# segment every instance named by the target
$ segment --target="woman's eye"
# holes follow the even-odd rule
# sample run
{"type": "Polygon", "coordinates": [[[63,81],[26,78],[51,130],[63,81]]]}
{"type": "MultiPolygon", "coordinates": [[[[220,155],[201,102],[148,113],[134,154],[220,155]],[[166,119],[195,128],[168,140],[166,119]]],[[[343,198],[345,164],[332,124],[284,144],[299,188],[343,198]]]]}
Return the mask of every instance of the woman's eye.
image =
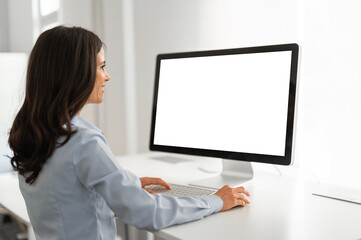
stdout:
{"type": "Polygon", "coordinates": [[[104,69],[106,65],[102,65],[104,66],[101,66],[102,71],[104,69]]]}

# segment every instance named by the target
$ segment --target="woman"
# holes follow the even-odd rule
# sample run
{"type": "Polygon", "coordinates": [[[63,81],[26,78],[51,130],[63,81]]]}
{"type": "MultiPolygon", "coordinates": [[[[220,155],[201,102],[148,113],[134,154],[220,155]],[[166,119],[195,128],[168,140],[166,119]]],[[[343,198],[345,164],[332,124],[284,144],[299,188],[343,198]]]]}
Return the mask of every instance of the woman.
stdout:
{"type": "Polygon", "coordinates": [[[244,188],[232,188],[225,186],[212,196],[175,198],[170,196],[150,194],[143,189],[146,185],[157,184],[170,187],[165,181],[155,178],[138,178],[133,174],[121,168],[109,148],[107,141],[100,130],[80,117],[79,113],[87,103],[103,103],[104,86],[110,78],[105,69],[104,49],[101,40],[93,33],[82,28],[59,26],[42,33],[33,48],[28,63],[25,100],[13,123],[10,133],[9,144],[14,153],[11,162],[15,170],[19,171],[19,183],[37,239],[114,239],[116,233],[114,217],[118,217],[122,221],[140,228],[153,230],[198,219],[216,212],[227,210],[238,205],[244,205],[249,202],[245,195],[250,196],[244,188]]]}

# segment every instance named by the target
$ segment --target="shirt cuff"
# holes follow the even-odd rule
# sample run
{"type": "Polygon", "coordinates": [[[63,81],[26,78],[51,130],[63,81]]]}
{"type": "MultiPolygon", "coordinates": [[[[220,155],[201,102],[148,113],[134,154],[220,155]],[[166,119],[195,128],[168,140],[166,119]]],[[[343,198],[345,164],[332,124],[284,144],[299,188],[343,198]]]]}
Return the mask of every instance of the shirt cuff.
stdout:
{"type": "Polygon", "coordinates": [[[223,200],[219,197],[218,196],[213,194],[213,195],[204,196],[204,197],[209,203],[211,207],[211,213],[215,213],[220,211],[223,207],[223,200]]]}
{"type": "Polygon", "coordinates": [[[136,182],[136,184],[140,187],[142,187],[142,182],[141,184],[140,178],[137,177],[136,182]]]}

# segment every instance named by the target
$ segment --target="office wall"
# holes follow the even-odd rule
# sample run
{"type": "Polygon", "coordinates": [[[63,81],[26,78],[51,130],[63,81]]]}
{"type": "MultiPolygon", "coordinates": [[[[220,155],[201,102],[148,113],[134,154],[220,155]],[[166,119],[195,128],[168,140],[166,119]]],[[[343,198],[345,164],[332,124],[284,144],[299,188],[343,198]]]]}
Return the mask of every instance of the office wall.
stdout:
{"type": "Polygon", "coordinates": [[[8,50],[8,24],[8,7],[7,0],[0,0],[0,7],[1,5],[0,12],[0,52],[7,52],[8,50]]]}
{"type": "Polygon", "coordinates": [[[8,0],[7,4],[8,6],[8,27],[7,31],[8,37],[8,52],[19,52],[30,53],[33,45],[33,26],[32,11],[31,13],[32,8],[31,1],[27,0],[8,0]]]}
{"type": "Polygon", "coordinates": [[[31,1],[25,0],[0,0],[0,52],[22,52],[29,53],[32,47],[33,41],[32,24],[31,5],[31,1]]]}
{"type": "Polygon", "coordinates": [[[135,90],[129,85],[133,80],[128,73],[131,69],[127,63],[132,62],[128,55],[132,56],[132,49],[127,40],[132,39],[126,27],[132,21],[125,15],[130,12],[126,7],[132,0],[125,0],[121,1],[115,0],[107,0],[102,3],[102,38],[106,45],[106,52],[107,70],[111,77],[110,81],[105,89],[106,93],[103,105],[105,109],[101,114],[103,121],[102,127],[107,137],[112,150],[114,154],[119,155],[128,153],[132,153],[132,145],[133,131],[134,127],[132,124],[132,111],[133,107],[128,107],[134,104],[131,97],[135,90]]]}
{"type": "Polygon", "coordinates": [[[361,163],[359,155],[361,130],[361,80],[360,65],[361,45],[361,32],[357,30],[361,21],[361,2],[356,0],[350,1],[341,1],[337,0],[327,1],[313,1],[309,0],[301,2],[300,9],[303,13],[302,25],[300,26],[303,36],[301,40],[303,47],[302,52],[301,81],[302,85],[301,92],[303,112],[299,117],[303,125],[297,130],[301,131],[300,145],[302,161],[308,169],[322,181],[361,189],[361,176],[358,172],[361,168],[361,163]]]}

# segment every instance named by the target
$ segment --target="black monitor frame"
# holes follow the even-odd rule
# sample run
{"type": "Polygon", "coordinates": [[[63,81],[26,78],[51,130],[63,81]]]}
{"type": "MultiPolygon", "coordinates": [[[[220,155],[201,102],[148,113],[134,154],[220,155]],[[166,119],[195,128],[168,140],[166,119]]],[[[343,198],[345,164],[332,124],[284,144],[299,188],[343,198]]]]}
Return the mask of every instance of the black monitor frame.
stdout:
{"type": "Polygon", "coordinates": [[[282,165],[291,165],[293,159],[292,155],[294,139],[295,110],[297,93],[296,89],[297,83],[297,76],[299,52],[299,46],[295,42],[290,44],[274,45],[242,48],[215,50],[177,53],[159,54],[156,59],[155,81],[154,90],[151,127],[150,142],[149,150],[156,151],[202,156],[215,157],[225,159],[239,160],[243,161],[267,163],[282,165]],[[154,140],[158,94],[160,68],[162,59],[169,59],[199,57],[221,55],[244,54],[251,53],[276,52],[278,51],[292,51],[291,60],[290,80],[289,91],[286,137],[285,142],[285,156],[277,156],[252,153],[237,152],[202,149],[191,148],[172,146],[158,145],[154,144],[154,140]]]}

